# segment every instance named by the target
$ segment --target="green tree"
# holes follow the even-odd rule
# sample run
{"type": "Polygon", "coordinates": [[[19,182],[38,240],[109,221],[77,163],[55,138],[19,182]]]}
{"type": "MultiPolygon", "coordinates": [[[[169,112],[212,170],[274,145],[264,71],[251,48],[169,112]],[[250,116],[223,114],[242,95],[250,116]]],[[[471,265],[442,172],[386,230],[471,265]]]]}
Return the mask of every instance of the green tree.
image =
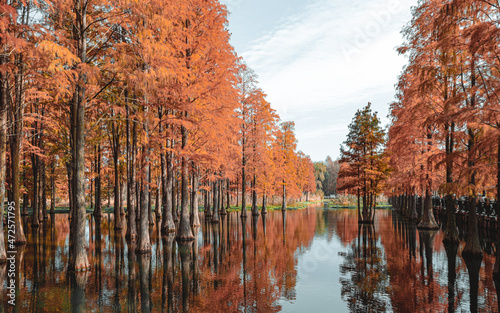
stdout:
{"type": "Polygon", "coordinates": [[[323,187],[326,177],[327,172],[326,171],[326,165],[322,162],[314,162],[314,168],[315,172],[314,172],[316,184],[316,188],[319,192],[320,189],[323,193],[324,196],[324,191],[323,187]]]}
{"type": "Polygon", "coordinates": [[[341,147],[341,164],[339,176],[342,180],[338,190],[347,190],[351,192],[356,191],[358,198],[358,221],[364,223],[373,223],[376,203],[376,196],[381,193],[384,182],[389,172],[388,161],[382,148],[385,142],[385,133],[381,126],[376,112],[372,112],[370,103],[361,110],[358,110],[349,126],[349,132],[346,140],[341,147]],[[362,210],[360,204],[360,199],[362,196],[362,210]]]}

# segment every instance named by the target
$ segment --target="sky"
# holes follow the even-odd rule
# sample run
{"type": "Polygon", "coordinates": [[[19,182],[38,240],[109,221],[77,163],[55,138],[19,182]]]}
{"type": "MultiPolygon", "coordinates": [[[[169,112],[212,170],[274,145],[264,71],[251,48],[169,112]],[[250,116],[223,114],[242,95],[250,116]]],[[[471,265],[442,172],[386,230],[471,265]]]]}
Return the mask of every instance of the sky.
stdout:
{"type": "Polygon", "coordinates": [[[398,55],[396,48],[403,43],[402,28],[411,20],[411,7],[416,5],[417,0],[222,0],[229,10],[229,30],[231,34],[231,42],[237,53],[258,75],[259,86],[267,95],[267,99],[277,111],[283,121],[294,121],[298,147],[314,161],[323,161],[328,155],[335,159],[339,156],[340,147],[348,132],[348,126],[356,111],[370,102],[385,126],[389,123],[388,114],[389,103],[394,101],[395,85],[403,67],[407,62],[405,56],[398,55]]]}

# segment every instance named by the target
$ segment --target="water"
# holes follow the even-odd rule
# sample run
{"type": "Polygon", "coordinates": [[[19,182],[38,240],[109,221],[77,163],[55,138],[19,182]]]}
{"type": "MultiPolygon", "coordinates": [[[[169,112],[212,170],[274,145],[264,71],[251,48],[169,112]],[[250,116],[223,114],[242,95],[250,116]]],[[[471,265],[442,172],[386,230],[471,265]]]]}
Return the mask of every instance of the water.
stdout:
{"type": "MultiPolygon", "coordinates": [[[[201,228],[195,230],[196,241],[186,244],[177,244],[173,235],[162,239],[156,226],[151,228],[152,254],[136,255],[124,238],[125,230],[115,235],[112,215],[103,216],[99,227],[89,214],[87,222],[88,253],[93,267],[91,271],[74,275],[66,271],[69,255],[69,224],[67,215],[59,213],[34,232],[29,226],[29,220],[24,221],[28,244],[18,248],[15,277],[16,287],[16,307],[7,304],[7,270],[5,266],[0,268],[0,275],[3,279],[3,306],[6,311],[29,312],[162,312],[279,312],[441,312],[498,311],[497,293],[491,277],[495,259],[486,252],[481,263],[466,264],[460,253],[464,245],[462,241],[456,251],[443,248],[443,231],[418,231],[391,210],[378,210],[375,225],[358,227],[356,210],[325,210],[314,206],[303,210],[270,212],[264,220],[260,215],[256,221],[250,215],[244,222],[235,213],[231,213],[218,224],[205,223],[203,219],[201,228]]],[[[494,245],[485,239],[482,244],[487,252],[494,251],[494,245]]]]}

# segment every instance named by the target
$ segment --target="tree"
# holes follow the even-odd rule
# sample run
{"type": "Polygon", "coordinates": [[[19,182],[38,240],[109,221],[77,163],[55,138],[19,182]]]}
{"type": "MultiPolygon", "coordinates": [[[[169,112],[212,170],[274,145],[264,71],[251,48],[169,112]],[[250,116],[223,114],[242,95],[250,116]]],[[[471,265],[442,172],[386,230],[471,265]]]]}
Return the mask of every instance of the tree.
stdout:
{"type": "Polygon", "coordinates": [[[385,142],[384,136],[385,136],[384,130],[380,127],[380,121],[377,116],[376,112],[372,113],[371,106],[371,102],[361,110],[358,110],[349,126],[349,132],[346,140],[341,147],[341,163],[346,163],[345,167],[341,169],[339,176],[347,180],[339,189],[348,189],[352,191],[356,191],[358,195],[358,221],[362,223],[373,223],[374,219],[376,202],[376,196],[381,193],[384,182],[389,172],[387,159],[382,149],[385,142]],[[362,211],[360,207],[360,196],[362,196],[362,211]]]}

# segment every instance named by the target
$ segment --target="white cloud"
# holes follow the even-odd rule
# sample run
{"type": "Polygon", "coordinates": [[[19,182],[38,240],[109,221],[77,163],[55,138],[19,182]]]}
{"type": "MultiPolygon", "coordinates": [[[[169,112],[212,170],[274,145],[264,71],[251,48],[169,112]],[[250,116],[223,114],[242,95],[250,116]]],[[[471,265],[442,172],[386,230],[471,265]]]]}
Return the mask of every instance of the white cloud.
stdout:
{"type": "MultiPolygon", "coordinates": [[[[317,0],[308,2],[292,14],[276,17],[281,22],[252,40],[245,42],[244,50],[239,51],[250,67],[254,69],[259,76],[260,87],[268,94],[268,99],[284,120],[295,120],[299,148],[316,160],[323,159],[328,155],[337,156],[339,144],[344,140],[347,133],[347,127],[355,111],[371,101],[381,117],[387,115],[387,104],[393,100],[394,85],[405,60],[395,52],[395,47],[402,43],[400,32],[401,28],[410,18],[410,6],[416,2],[408,0],[365,1],[361,0],[317,0]],[[313,146],[312,143],[318,141],[326,143],[313,146]],[[332,144],[326,144],[329,140],[332,144]]],[[[247,24],[249,33],[253,28],[247,24]]],[[[263,17],[266,8],[262,7],[263,17]]]]}

